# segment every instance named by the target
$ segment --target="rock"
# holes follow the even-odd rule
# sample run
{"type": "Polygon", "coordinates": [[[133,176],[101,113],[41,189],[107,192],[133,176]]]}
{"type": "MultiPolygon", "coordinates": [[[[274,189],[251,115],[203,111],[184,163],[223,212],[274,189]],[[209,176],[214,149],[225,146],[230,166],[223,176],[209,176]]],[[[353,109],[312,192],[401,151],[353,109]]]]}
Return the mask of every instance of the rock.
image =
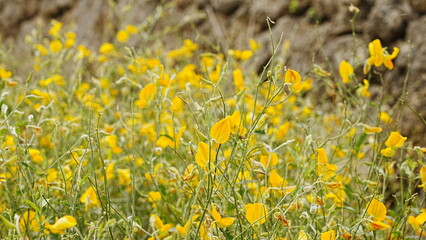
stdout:
{"type": "Polygon", "coordinates": [[[400,9],[401,5],[397,5],[385,4],[380,1],[376,1],[376,3],[371,11],[365,24],[365,30],[369,37],[373,39],[378,38],[387,43],[391,42],[404,37],[406,24],[407,24],[407,14],[400,9]]]}
{"type": "Polygon", "coordinates": [[[232,13],[242,4],[243,0],[211,0],[211,4],[214,10],[228,15],[232,13]]]}
{"type": "Polygon", "coordinates": [[[414,12],[420,13],[422,14],[426,13],[426,1],[424,0],[408,0],[408,1],[414,12]]]}

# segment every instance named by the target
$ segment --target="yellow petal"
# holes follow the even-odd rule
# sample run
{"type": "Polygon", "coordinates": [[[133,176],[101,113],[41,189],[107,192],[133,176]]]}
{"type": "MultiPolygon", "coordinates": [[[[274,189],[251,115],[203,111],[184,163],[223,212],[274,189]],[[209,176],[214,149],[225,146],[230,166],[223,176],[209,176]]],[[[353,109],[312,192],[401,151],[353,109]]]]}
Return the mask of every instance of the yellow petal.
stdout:
{"type": "Polygon", "coordinates": [[[265,168],[274,166],[278,164],[279,158],[278,160],[278,155],[275,153],[268,153],[270,154],[261,156],[261,160],[260,161],[265,168]]]}
{"type": "Polygon", "coordinates": [[[228,117],[222,119],[213,125],[210,132],[210,136],[217,142],[222,144],[228,141],[229,137],[231,132],[230,121],[228,117]]]}
{"type": "Polygon", "coordinates": [[[375,221],[370,223],[369,227],[374,230],[382,230],[389,229],[390,227],[389,225],[380,221],[375,221]]]}
{"type": "Polygon", "coordinates": [[[419,223],[416,219],[417,218],[413,216],[409,216],[408,220],[409,224],[414,228],[412,229],[418,230],[420,228],[420,224],[419,223]]]}
{"type": "Polygon", "coordinates": [[[64,234],[66,229],[70,228],[76,225],[77,223],[75,218],[71,216],[67,215],[63,217],[62,217],[56,221],[54,225],[50,225],[50,224],[47,225],[49,230],[53,233],[58,234],[64,234]]]}
{"type": "Polygon", "coordinates": [[[393,147],[397,148],[402,147],[404,143],[407,138],[408,137],[404,137],[398,132],[392,132],[389,137],[385,143],[386,146],[389,147],[393,147]]]}
{"type": "Polygon", "coordinates": [[[426,191],[426,167],[422,167],[420,170],[420,176],[422,184],[423,185],[421,185],[418,187],[422,186],[425,191],[426,191]]]}
{"type": "Polygon", "coordinates": [[[350,78],[350,77],[354,72],[353,68],[351,64],[344,60],[340,63],[339,70],[340,75],[342,78],[343,83],[349,83],[351,81],[350,78]]]}
{"type": "Polygon", "coordinates": [[[150,83],[149,83],[141,90],[139,94],[139,98],[144,100],[148,100],[152,98],[156,92],[156,86],[154,84],[150,83]]]}
{"type": "Polygon", "coordinates": [[[301,82],[301,78],[300,74],[296,71],[292,69],[288,69],[285,75],[284,83],[300,84],[301,82]]]}
{"type": "Polygon", "coordinates": [[[236,219],[228,217],[226,218],[222,218],[220,222],[218,222],[218,224],[220,228],[225,228],[233,224],[235,220],[236,219]]]}
{"type": "Polygon", "coordinates": [[[332,230],[322,233],[321,234],[321,240],[335,240],[336,238],[336,234],[334,230],[332,230]]]}
{"type": "Polygon", "coordinates": [[[287,186],[287,182],[277,173],[275,169],[269,173],[269,183],[274,187],[280,187],[280,188],[285,186],[286,184],[287,186]]]}
{"type": "Polygon", "coordinates": [[[378,133],[382,132],[382,129],[379,127],[373,127],[365,125],[364,128],[364,133],[369,134],[378,133]]]}
{"type": "Polygon", "coordinates": [[[246,218],[249,222],[250,224],[257,223],[262,224],[266,221],[267,217],[267,208],[264,204],[260,203],[256,203],[252,204],[251,203],[245,205],[246,214],[246,218]]]}
{"type": "Polygon", "coordinates": [[[214,205],[215,204],[212,204],[212,208],[211,213],[213,217],[216,222],[220,222],[222,219],[221,215],[219,213],[216,209],[214,205]]]}
{"type": "Polygon", "coordinates": [[[373,217],[375,221],[383,221],[386,217],[387,210],[385,206],[382,202],[378,201],[375,199],[373,199],[369,204],[367,209],[367,213],[373,217]]]}
{"type": "Polygon", "coordinates": [[[198,165],[206,170],[209,160],[211,160],[215,159],[216,155],[216,153],[210,149],[209,145],[208,144],[203,142],[199,142],[198,145],[198,149],[195,158],[198,165]]]}
{"type": "Polygon", "coordinates": [[[387,157],[391,157],[395,154],[395,150],[393,148],[389,147],[381,150],[381,154],[387,157]]]}
{"type": "Polygon", "coordinates": [[[426,212],[424,212],[422,213],[416,217],[416,221],[421,225],[425,223],[426,221],[426,212]]]}
{"type": "Polygon", "coordinates": [[[325,149],[324,148],[321,148],[317,149],[318,156],[317,161],[320,164],[327,164],[328,162],[328,161],[325,149]]]}
{"type": "Polygon", "coordinates": [[[308,240],[308,234],[307,236],[306,232],[302,231],[300,231],[298,235],[297,240],[308,240]]]}

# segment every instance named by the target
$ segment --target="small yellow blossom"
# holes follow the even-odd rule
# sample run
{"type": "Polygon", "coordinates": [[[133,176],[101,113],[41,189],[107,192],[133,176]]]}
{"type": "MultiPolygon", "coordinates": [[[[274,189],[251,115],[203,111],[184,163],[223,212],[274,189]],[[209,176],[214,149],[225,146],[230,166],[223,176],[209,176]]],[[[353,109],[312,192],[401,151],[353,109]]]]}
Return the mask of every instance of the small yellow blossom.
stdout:
{"type": "Polygon", "coordinates": [[[380,127],[373,127],[366,125],[364,125],[364,133],[369,134],[379,133],[383,131],[382,130],[380,127]]]}
{"type": "Polygon", "coordinates": [[[60,52],[63,48],[63,45],[61,41],[59,40],[53,40],[50,44],[50,46],[49,47],[51,52],[54,53],[60,52]]]}
{"type": "Polygon", "coordinates": [[[113,44],[109,43],[104,43],[100,46],[99,51],[100,53],[106,55],[113,53],[115,50],[115,48],[113,44]]]}
{"type": "Polygon", "coordinates": [[[288,69],[285,74],[284,82],[292,84],[290,88],[290,89],[293,93],[297,93],[301,91],[303,87],[303,84],[301,84],[301,78],[300,74],[296,71],[292,69],[288,69]]]}
{"type": "Polygon", "coordinates": [[[339,71],[340,75],[342,78],[343,83],[350,83],[351,81],[351,76],[353,75],[354,71],[354,70],[351,64],[344,60],[340,63],[339,67],[339,71]]]}
{"type": "Polygon", "coordinates": [[[229,217],[223,218],[216,209],[216,208],[214,204],[212,204],[212,208],[211,213],[214,219],[220,228],[225,228],[233,224],[235,220],[234,218],[229,217]]]}
{"type": "Polygon", "coordinates": [[[322,233],[321,234],[321,240],[335,240],[336,238],[336,234],[334,230],[332,230],[322,233]]]}
{"type": "Polygon", "coordinates": [[[2,68],[0,68],[0,79],[7,79],[12,77],[12,72],[6,70],[2,68]]]}
{"type": "Polygon", "coordinates": [[[120,43],[124,43],[128,41],[129,37],[129,33],[125,30],[121,30],[117,33],[116,37],[117,41],[122,42],[120,43]]]}
{"type": "Polygon", "coordinates": [[[119,177],[119,181],[120,185],[125,186],[129,186],[131,182],[131,176],[130,169],[117,169],[118,177],[119,177]]]}
{"type": "Polygon", "coordinates": [[[381,121],[388,124],[392,123],[393,120],[392,119],[388,113],[386,112],[380,112],[379,117],[381,121]]]}
{"type": "Polygon", "coordinates": [[[57,234],[65,234],[65,230],[75,226],[77,223],[76,219],[74,217],[67,215],[65,216],[60,218],[56,220],[56,221],[52,226],[50,223],[46,223],[45,227],[52,233],[57,234]]]}
{"type": "Polygon", "coordinates": [[[29,154],[34,162],[37,163],[41,163],[44,159],[41,155],[41,154],[40,150],[34,149],[29,149],[29,154]]]}
{"type": "Polygon", "coordinates": [[[88,209],[92,207],[99,207],[100,205],[100,203],[98,199],[94,188],[93,187],[89,187],[83,194],[80,198],[80,202],[85,203],[86,209],[88,209]]]}

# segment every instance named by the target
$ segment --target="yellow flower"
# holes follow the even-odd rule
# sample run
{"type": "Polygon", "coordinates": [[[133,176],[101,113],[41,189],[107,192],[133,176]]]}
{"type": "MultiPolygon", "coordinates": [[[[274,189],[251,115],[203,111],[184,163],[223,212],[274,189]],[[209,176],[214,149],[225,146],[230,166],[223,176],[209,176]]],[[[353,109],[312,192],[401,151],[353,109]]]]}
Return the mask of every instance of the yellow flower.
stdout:
{"type": "Polygon", "coordinates": [[[266,167],[271,167],[277,165],[279,160],[278,155],[275,153],[270,153],[267,155],[262,155],[260,161],[263,166],[263,167],[268,168],[266,167]]]}
{"type": "Polygon", "coordinates": [[[366,98],[370,97],[371,93],[368,91],[369,87],[369,81],[365,79],[363,81],[364,85],[359,84],[362,85],[357,89],[357,93],[358,95],[366,98]]]}
{"type": "Polygon", "coordinates": [[[127,25],[125,28],[126,31],[131,34],[136,34],[138,31],[137,27],[133,25],[127,25]]]}
{"type": "Polygon", "coordinates": [[[40,53],[40,54],[44,56],[48,54],[48,52],[46,48],[42,45],[40,44],[36,44],[35,47],[40,53]]]}
{"type": "MultiPolygon", "coordinates": [[[[172,224],[164,224],[160,218],[156,215],[155,214],[151,214],[149,221],[151,226],[153,226],[158,232],[158,236],[159,238],[163,238],[167,236],[169,231],[173,226],[172,224]]],[[[155,239],[154,237],[153,239],[155,239]]]]}
{"type": "Polygon", "coordinates": [[[115,165],[116,164],[112,163],[108,165],[106,169],[106,176],[107,180],[108,180],[114,177],[114,169],[115,165]]]}
{"type": "Polygon", "coordinates": [[[389,114],[385,112],[380,112],[379,116],[380,120],[387,124],[392,123],[392,120],[389,114]]]}
{"type": "Polygon", "coordinates": [[[149,83],[140,91],[139,96],[139,98],[136,102],[135,100],[135,105],[141,108],[143,108],[147,106],[149,101],[153,99],[157,89],[155,85],[151,83],[149,83]]]}
{"type": "Polygon", "coordinates": [[[6,70],[2,68],[0,68],[0,79],[6,79],[11,77],[12,76],[12,72],[6,70]]]}
{"type": "MultiPolygon", "coordinates": [[[[233,133],[237,133],[238,130],[240,126],[241,120],[241,115],[240,111],[237,110],[231,115],[229,119],[230,123],[231,131],[233,133]]],[[[240,133],[241,133],[242,127],[241,125],[240,133]]]]}
{"type": "Polygon", "coordinates": [[[392,60],[397,57],[397,56],[399,52],[399,48],[395,47],[394,46],[393,51],[391,55],[385,55],[384,58],[384,63],[385,67],[386,67],[390,70],[392,70],[394,66],[392,60]]]}
{"type": "Polygon", "coordinates": [[[227,117],[222,119],[213,125],[210,131],[210,137],[216,141],[217,143],[221,143],[222,144],[228,141],[231,131],[231,126],[229,117],[227,117]]]}
{"type": "Polygon", "coordinates": [[[354,70],[351,64],[344,60],[340,63],[339,67],[339,71],[340,75],[342,78],[343,83],[347,83],[351,82],[350,76],[351,78],[352,74],[353,76],[354,70]]]}
{"type": "Polygon", "coordinates": [[[109,43],[104,43],[100,46],[99,51],[100,53],[106,55],[113,53],[115,50],[115,48],[113,44],[109,43]]]}
{"type": "Polygon", "coordinates": [[[379,221],[372,221],[374,222],[370,222],[369,227],[370,228],[373,230],[382,230],[389,229],[390,227],[389,225],[383,222],[379,221]]]}
{"type": "Polygon", "coordinates": [[[318,155],[317,160],[317,162],[321,164],[327,164],[328,162],[328,161],[325,149],[324,148],[320,148],[318,149],[317,150],[318,155]]]}
{"type": "Polygon", "coordinates": [[[268,210],[267,208],[264,204],[260,203],[253,203],[255,204],[250,203],[245,205],[246,215],[245,214],[246,219],[250,222],[248,223],[252,224],[256,223],[263,224],[265,221],[266,223],[268,210]]]}
{"type": "Polygon", "coordinates": [[[367,213],[374,218],[373,219],[373,220],[378,221],[383,221],[386,217],[387,210],[384,204],[381,202],[375,199],[374,199],[368,204],[367,213]]]}
{"type": "MultiPolygon", "coordinates": [[[[198,149],[196,154],[195,157],[197,164],[206,171],[208,170],[208,163],[213,161],[216,157],[216,152],[211,150],[208,144],[203,142],[199,142],[198,145],[198,149]]],[[[209,167],[213,169],[213,165],[209,167]]]]}
{"type": "Polygon", "coordinates": [[[305,231],[300,231],[298,234],[297,239],[295,240],[308,240],[308,236],[305,231]]]}
{"type": "Polygon", "coordinates": [[[392,132],[389,137],[385,143],[386,146],[389,147],[399,148],[403,146],[404,143],[407,138],[408,137],[404,137],[398,132],[392,132]]]}
{"type": "Polygon", "coordinates": [[[50,223],[46,223],[45,227],[52,233],[57,234],[65,234],[65,230],[70,228],[76,225],[77,223],[75,218],[71,216],[67,215],[66,216],[59,218],[52,226],[50,223]]]}
{"type": "Polygon", "coordinates": [[[372,65],[378,67],[384,63],[385,67],[391,70],[394,66],[392,60],[398,56],[399,50],[398,48],[394,47],[393,50],[392,54],[389,54],[386,49],[387,48],[383,48],[379,39],[376,39],[371,42],[368,45],[370,56],[367,60],[364,69],[364,73],[366,74],[370,69],[372,65]]]}
{"type": "Polygon", "coordinates": [[[184,237],[186,236],[192,224],[198,217],[198,215],[196,215],[194,216],[186,222],[184,226],[183,227],[179,225],[175,227],[177,228],[176,229],[181,236],[184,237]]]}
{"type": "Polygon", "coordinates": [[[367,212],[373,220],[369,223],[369,227],[374,230],[382,230],[390,228],[390,226],[382,221],[385,220],[386,216],[387,210],[384,204],[381,202],[375,199],[374,199],[368,204],[367,205],[367,212]]]}
{"type": "Polygon", "coordinates": [[[72,47],[75,43],[76,34],[73,32],[68,32],[64,35],[66,35],[66,39],[64,45],[64,47],[68,49],[72,47]]]}
{"type": "Polygon", "coordinates": [[[332,230],[322,233],[321,234],[321,240],[335,240],[336,238],[336,234],[334,230],[332,230]]]}
{"type": "Polygon", "coordinates": [[[119,177],[119,181],[122,186],[129,186],[131,182],[131,178],[130,169],[117,169],[118,177],[119,177]]]}
{"type": "Polygon", "coordinates": [[[238,92],[244,90],[244,83],[243,74],[241,69],[235,69],[233,72],[233,78],[235,87],[238,92]]]}
{"type": "Polygon", "coordinates": [[[212,202],[212,208],[211,213],[214,219],[220,228],[225,228],[233,224],[235,219],[230,217],[222,218],[222,217],[216,209],[214,204],[212,202]]]}
{"type": "Polygon", "coordinates": [[[56,20],[53,20],[51,21],[52,27],[49,29],[48,34],[56,38],[59,38],[60,36],[60,31],[62,27],[63,24],[60,22],[56,20]]]}
{"type": "Polygon", "coordinates": [[[373,127],[366,125],[364,125],[364,133],[369,134],[378,133],[382,132],[382,129],[379,127],[373,127]]]}
{"type": "Polygon", "coordinates": [[[50,46],[49,47],[51,52],[53,53],[60,52],[62,50],[63,46],[62,42],[59,40],[53,40],[50,44],[50,46]]]}
{"type": "Polygon", "coordinates": [[[383,49],[381,43],[379,39],[376,39],[371,42],[370,42],[368,46],[369,50],[370,56],[367,61],[367,64],[371,66],[372,65],[374,64],[377,67],[383,64],[383,49]]]}
{"type": "Polygon", "coordinates": [[[392,157],[395,153],[395,152],[394,148],[388,147],[384,149],[383,149],[380,151],[382,155],[388,157],[392,157]]]}
{"type": "Polygon", "coordinates": [[[254,52],[260,49],[261,47],[261,45],[253,39],[249,39],[249,41],[250,49],[254,52]]]}
{"type": "Polygon", "coordinates": [[[337,166],[333,164],[329,164],[328,161],[325,149],[324,148],[320,148],[318,149],[317,150],[318,155],[317,160],[317,173],[323,180],[327,180],[331,178],[336,175],[335,171],[339,168],[337,166]]]}
{"type": "Polygon", "coordinates": [[[274,187],[282,188],[284,187],[288,184],[286,180],[279,175],[275,169],[269,173],[269,182],[273,188],[274,187]]]}
{"type": "Polygon", "coordinates": [[[416,217],[412,216],[409,216],[408,221],[413,228],[413,229],[417,231],[420,230],[421,226],[426,222],[426,212],[423,212],[416,217]]]}
{"type": "Polygon", "coordinates": [[[91,52],[90,50],[83,45],[81,45],[77,46],[77,48],[78,54],[77,52],[76,57],[78,59],[82,59],[86,57],[90,56],[91,52]]]}
{"type": "Polygon", "coordinates": [[[92,207],[99,207],[100,205],[100,203],[98,199],[94,188],[90,186],[80,198],[80,202],[85,203],[86,209],[88,209],[92,207]]]}
{"type": "Polygon", "coordinates": [[[29,210],[25,212],[24,212],[21,217],[19,223],[20,228],[24,231],[33,231],[37,232],[40,230],[40,226],[37,220],[35,211],[29,210]]]}
{"type": "Polygon", "coordinates": [[[303,87],[303,84],[301,84],[301,78],[300,74],[296,71],[292,69],[288,69],[285,74],[284,82],[286,83],[290,83],[292,84],[290,88],[290,89],[293,93],[297,93],[301,91],[303,87]]]}
{"type": "Polygon", "coordinates": [[[155,192],[151,191],[148,194],[148,198],[149,202],[151,202],[155,208],[157,201],[158,203],[161,199],[161,193],[159,192],[155,192]]]}
{"type": "Polygon", "coordinates": [[[44,159],[41,155],[40,150],[34,149],[29,149],[29,154],[34,162],[37,163],[41,163],[44,159]]]}
{"type": "Polygon", "coordinates": [[[125,30],[121,30],[117,33],[116,37],[117,41],[122,42],[120,43],[124,43],[128,41],[129,37],[129,33],[125,30]]]}

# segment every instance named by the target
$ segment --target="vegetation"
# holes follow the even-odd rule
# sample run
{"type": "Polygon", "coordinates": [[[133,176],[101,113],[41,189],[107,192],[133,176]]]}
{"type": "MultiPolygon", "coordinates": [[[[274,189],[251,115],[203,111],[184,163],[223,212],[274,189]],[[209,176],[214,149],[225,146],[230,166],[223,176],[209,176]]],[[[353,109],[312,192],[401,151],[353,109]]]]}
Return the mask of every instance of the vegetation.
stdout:
{"type": "Polygon", "coordinates": [[[20,67],[10,61],[4,49],[0,69],[1,88],[0,153],[0,236],[4,239],[212,239],[331,239],[421,239],[426,236],[426,206],[424,194],[426,187],[425,148],[414,146],[398,132],[400,107],[386,108],[381,99],[372,100],[368,85],[372,78],[384,80],[376,70],[391,71],[399,50],[385,48],[377,38],[364,48],[369,54],[368,60],[348,55],[339,65],[339,74],[318,65],[305,69],[286,65],[283,55],[291,49],[291,42],[271,39],[272,56],[261,73],[249,72],[248,67],[260,49],[268,49],[252,39],[225,54],[202,51],[198,43],[185,38],[181,47],[166,51],[159,42],[153,48],[127,47],[127,41],[145,37],[146,22],[139,25],[124,25],[115,35],[115,41],[103,43],[97,52],[77,43],[75,32],[54,19],[47,34],[37,30],[25,38],[32,50],[32,71],[26,80],[15,74],[20,67]]]}

